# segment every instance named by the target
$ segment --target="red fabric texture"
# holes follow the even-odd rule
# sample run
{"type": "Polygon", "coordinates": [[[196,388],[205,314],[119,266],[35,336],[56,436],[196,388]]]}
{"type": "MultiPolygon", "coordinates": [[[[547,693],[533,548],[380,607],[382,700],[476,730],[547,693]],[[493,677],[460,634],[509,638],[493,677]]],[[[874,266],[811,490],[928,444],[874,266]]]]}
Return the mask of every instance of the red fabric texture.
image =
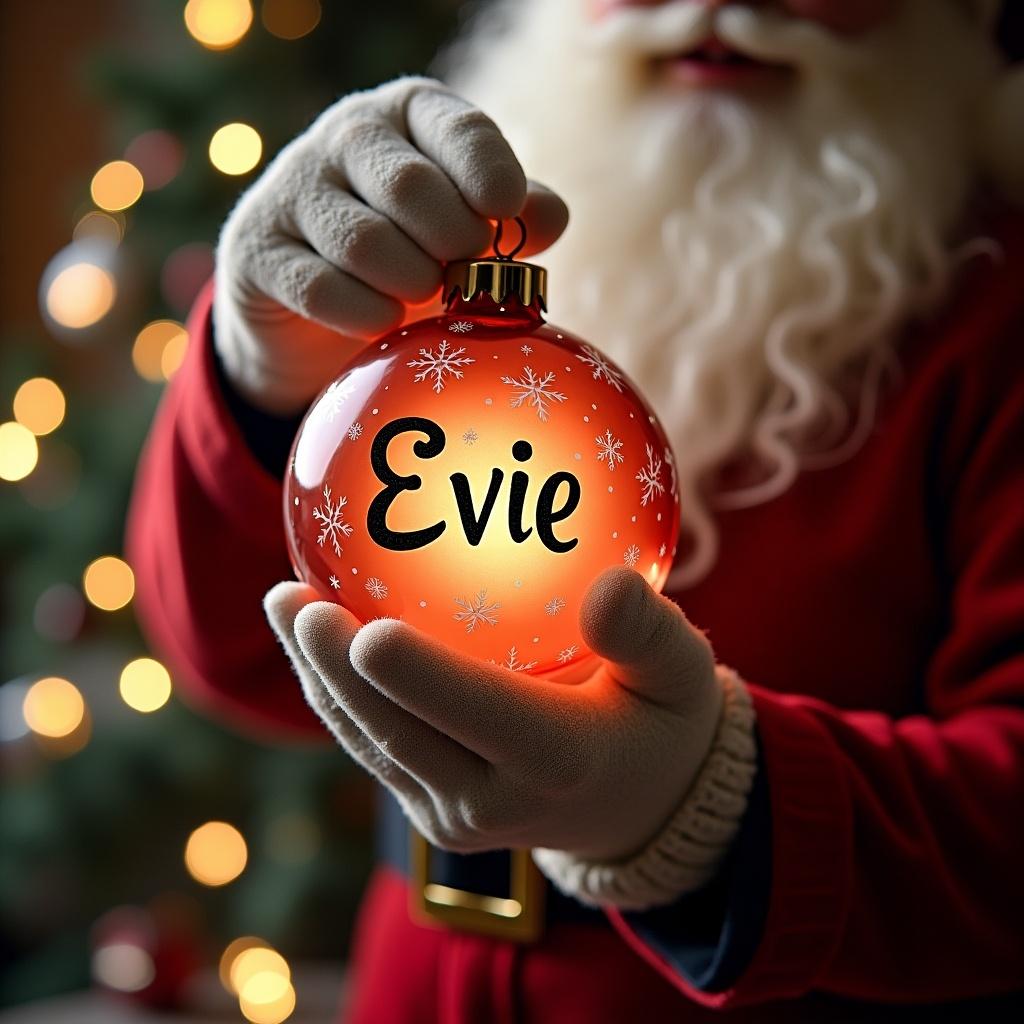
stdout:
{"type": "MultiPolygon", "coordinates": [[[[1006,257],[1000,265],[975,260],[941,318],[915,329],[901,348],[902,384],[887,398],[872,437],[854,457],[836,467],[804,472],[788,492],[768,504],[721,514],[721,555],[712,574],[700,586],[672,596],[709,635],[719,658],[751,682],[771,800],[773,876],[766,930],[752,963],[728,993],[694,991],[613,913],[614,932],[560,925],[537,946],[505,953],[505,967],[487,966],[490,998],[502,987],[532,1008],[524,1021],[634,1020],[650,998],[650,1019],[699,1020],[715,1009],[754,1006],[767,1021],[780,1005],[788,1021],[844,1020],[834,996],[899,1004],[960,999],[1009,991],[1024,984],[1024,890],[1019,873],[1024,844],[1024,300],[1024,222],[1005,219],[1000,231],[1006,257]]],[[[128,555],[138,577],[138,611],[154,645],[168,658],[196,703],[278,738],[323,736],[263,618],[260,599],[273,582],[291,576],[284,545],[279,486],[248,453],[219,393],[211,358],[208,291],[193,312],[188,360],[168,389],[141,463],[129,524],[128,555]]],[[[474,1020],[466,1008],[443,1015],[445,979],[458,955],[473,963],[484,940],[420,928],[405,913],[404,882],[382,875],[370,893],[357,947],[356,1021],[474,1020]]]]}

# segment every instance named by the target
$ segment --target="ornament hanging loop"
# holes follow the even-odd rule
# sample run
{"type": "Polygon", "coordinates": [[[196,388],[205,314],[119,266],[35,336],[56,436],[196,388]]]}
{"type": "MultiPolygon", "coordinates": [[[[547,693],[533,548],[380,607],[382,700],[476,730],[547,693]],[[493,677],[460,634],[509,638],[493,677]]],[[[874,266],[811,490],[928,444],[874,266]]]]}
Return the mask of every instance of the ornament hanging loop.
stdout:
{"type": "Polygon", "coordinates": [[[507,253],[500,252],[500,245],[503,234],[503,220],[497,220],[495,234],[492,247],[495,260],[513,260],[526,244],[527,232],[525,224],[522,218],[517,216],[513,218],[520,231],[520,238],[518,244],[507,253]]]}

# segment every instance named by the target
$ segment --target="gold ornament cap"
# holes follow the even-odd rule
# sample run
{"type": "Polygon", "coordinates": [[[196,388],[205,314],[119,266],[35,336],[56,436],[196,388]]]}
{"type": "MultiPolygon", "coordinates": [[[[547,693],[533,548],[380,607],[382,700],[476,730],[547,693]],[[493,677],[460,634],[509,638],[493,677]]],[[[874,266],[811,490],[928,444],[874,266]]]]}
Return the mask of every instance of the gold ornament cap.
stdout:
{"type": "Polygon", "coordinates": [[[469,301],[481,294],[488,294],[497,305],[514,296],[527,309],[537,301],[541,309],[546,310],[547,271],[543,267],[513,259],[524,245],[526,238],[525,226],[520,218],[515,218],[521,232],[519,244],[507,254],[502,254],[499,247],[502,235],[502,223],[498,221],[493,247],[494,255],[477,259],[454,261],[446,266],[444,278],[444,304],[449,306],[460,292],[463,300],[469,301]]]}

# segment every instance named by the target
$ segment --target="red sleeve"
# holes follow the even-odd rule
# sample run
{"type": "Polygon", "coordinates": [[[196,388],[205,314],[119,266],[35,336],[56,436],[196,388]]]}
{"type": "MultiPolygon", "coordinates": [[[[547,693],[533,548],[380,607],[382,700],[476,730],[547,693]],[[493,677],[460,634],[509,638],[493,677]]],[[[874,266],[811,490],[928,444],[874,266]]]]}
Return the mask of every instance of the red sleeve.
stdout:
{"type": "Polygon", "coordinates": [[[223,719],[276,740],[325,736],[322,726],[305,703],[289,665],[263,616],[262,597],[275,582],[293,577],[284,542],[281,483],[266,472],[249,451],[223,400],[213,362],[210,323],[212,288],[208,287],[196,304],[189,322],[189,350],[184,364],[167,388],[139,464],[127,525],[126,551],[137,578],[136,612],[151,644],[168,662],[183,695],[223,719]]]}
{"type": "Polygon", "coordinates": [[[716,1009],[797,996],[811,990],[888,1003],[952,1000],[1015,990],[1024,982],[1024,886],[1020,880],[1024,845],[1024,350],[1021,318],[1000,346],[983,343],[985,314],[980,315],[979,357],[966,353],[956,406],[937,429],[943,433],[939,559],[950,581],[949,623],[921,682],[925,714],[897,719],[869,711],[845,711],[813,698],[752,687],[771,805],[772,873],[768,912],[760,945],[744,973],[727,992],[709,993],[692,987],[615,912],[610,917],[628,942],[694,1001],[716,1009]],[[997,355],[988,369],[978,364],[994,348],[997,355]]]}

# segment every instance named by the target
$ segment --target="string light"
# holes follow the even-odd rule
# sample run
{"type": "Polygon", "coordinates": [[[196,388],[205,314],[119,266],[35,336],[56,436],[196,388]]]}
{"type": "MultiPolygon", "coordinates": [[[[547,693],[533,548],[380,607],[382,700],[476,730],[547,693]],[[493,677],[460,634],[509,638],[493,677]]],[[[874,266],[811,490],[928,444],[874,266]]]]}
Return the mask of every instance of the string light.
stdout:
{"type": "Polygon", "coordinates": [[[249,125],[242,122],[233,122],[220,127],[211,138],[209,146],[209,157],[214,167],[225,174],[235,176],[247,173],[259,163],[262,155],[262,141],[257,131],[249,125]]]}
{"type": "Polygon", "coordinates": [[[35,436],[29,429],[19,422],[10,421],[0,424],[0,479],[11,482],[22,480],[34,470],[38,461],[38,446],[35,436]]]}
{"type": "Polygon", "coordinates": [[[95,204],[102,209],[109,211],[122,211],[133,205],[141,197],[144,187],[144,181],[141,172],[131,163],[125,160],[115,160],[104,165],[93,176],[90,187],[90,193],[95,204]]]}
{"type": "Polygon", "coordinates": [[[107,611],[115,611],[127,605],[134,595],[134,575],[129,565],[123,560],[114,556],[104,556],[92,561],[83,574],[83,589],[87,600],[97,608],[107,611]]]}
{"type": "Polygon", "coordinates": [[[92,263],[83,261],[74,263],[60,271],[51,282],[46,292],[46,308],[49,315],[60,326],[72,329],[82,329],[95,324],[109,312],[116,298],[116,288],[114,280],[110,273],[92,263]]]}
{"type": "Polygon", "coordinates": [[[253,18],[252,4],[247,0],[189,0],[184,11],[184,19],[187,30],[202,45],[213,50],[227,49],[237,44],[250,28],[253,18]]]}
{"type": "Polygon", "coordinates": [[[248,854],[245,840],[237,829],[225,822],[211,821],[194,830],[187,841],[185,851],[185,862],[190,875],[198,882],[211,887],[225,885],[238,877],[246,866],[248,854]]]}
{"type": "Polygon", "coordinates": [[[180,364],[187,344],[187,332],[182,324],[174,320],[163,319],[150,322],[140,330],[134,341],[131,355],[134,367],[140,376],[147,380],[156,382],[167,379],[180,364]],[[170,373],[166,373],[164,369],[173,367],[170,373]]]}
{"type": "Polygon", "coordinates": [[[13,403],[13,409],[16,420],[37,436],[43,436],[52,432],[61,424],[65,416],[66,404],[63,392],[55,382],[45,377],[37,377],[24,382],[16,392],[13,403]]]}
{"type": "Polygon", "coordinates": [[[266,30],[276,37],[286,40],[293,40],[303,37],[315,29],[321,18],[321,5],[319,0],[264,0],[261,10],[261,19],[266,30]]]}
{"type": "Polygon", "coordinates": [[[82,724],[86,713],[85,702],[79,690],[69,681],[60,677],[46,677],[35,682],[26,693],[22,707],[25,722],[32,731],[43,737],[58,739],[69,736],[82,724]]]}
{"type": "Polygon", "coordinates": [[[172,692],[171,678],[167,670],[160,662],[148,657],[142,657],[129,662],[121,672],[119,684],[119,691],[122,698],[129,707],[141,713],[149,713],[157,710],[166,704],[172,692]]]}
{"type": "Polygon", "coordinates": [[[293,1014],[296,1003],[295,991],[289,980],[273,972],[261,972],[250,978],[239,993],[239,1008],[244,1017],[253,1024],[280,1024],[293,1014]]]}

